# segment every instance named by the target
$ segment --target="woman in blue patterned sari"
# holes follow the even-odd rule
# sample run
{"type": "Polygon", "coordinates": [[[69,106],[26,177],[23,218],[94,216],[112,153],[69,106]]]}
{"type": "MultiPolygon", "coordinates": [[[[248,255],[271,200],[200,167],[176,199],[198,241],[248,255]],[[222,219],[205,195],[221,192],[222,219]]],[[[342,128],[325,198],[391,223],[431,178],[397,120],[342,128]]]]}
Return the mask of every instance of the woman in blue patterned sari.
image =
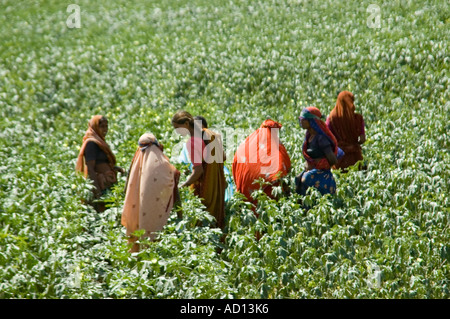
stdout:
{"type": "Polygon", "coordinates": [[[303,145],[303,155],[306,161],[305,165],[305,169],[299,176],[295,177],[296,191],[298,194],[305,195],[308,188],[313,187],[317,188],[321,194],[334,194],[336,190],[336,183],[330,168],[337,162],[338,150],[336,139],[326,125],[319,110],[315,107],[308,107],[303,109],[299,119],[300,124],[306,131],[305,139],[303,145]]]}

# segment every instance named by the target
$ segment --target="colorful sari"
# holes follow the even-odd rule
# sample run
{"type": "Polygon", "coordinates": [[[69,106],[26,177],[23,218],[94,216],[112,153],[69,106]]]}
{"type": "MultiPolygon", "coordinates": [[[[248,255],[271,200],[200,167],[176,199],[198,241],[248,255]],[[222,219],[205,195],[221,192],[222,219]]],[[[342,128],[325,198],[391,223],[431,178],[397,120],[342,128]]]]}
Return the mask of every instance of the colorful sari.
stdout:
{"type": "MultiPolygon", "coordinates": [[[[227,185],[227,187],[225,193],[225,199],[224,197],[225,202],[227,202],[233,197],[234,191],[234,186],[231,173],[230,172],[228,168],[224,165],[224,173],[227,185]]],[[[178,157],[174,158],[177,162],[185,164],[189,164],[189,169],[192,170],[193,165],[191,162],[190,156],[188,151],[187,148],[186,144],[183,144],[183,147],[178,157]]]]}
{"type": "Polygon", "coordinates": [[[348,91],[343,91],[338,96],[336,104],[327,119],[326,123],[331,132],[335,135],[339,146],[346,154],[338,160],[337,164],[332,167],[337,168],[345,169],[363,159],[361,146],[358,142],[358,137],[365,134],[364,121],[361,114],[355,113],[354,98],[353,94],[348,91]]]}
{"type": "Polygon", "coordinates": [[[236,185],[236,189],[246,197],[249,202],[256,204],[256,201],[251,197],[251,193],[261,187],[256,181],[261,178],[270,184],[263,187],[263,191],[272,198],[272,190],[274,186],[280,185],[280,178],[286,176],[290,170],[291,166],[290,158],[284,146],[279,141],[278,131],[282,126],[281,124],[269,119],[262,123],[260,127],[246,138],[239,146],[234,156],[232,167],[232,173],[236,185]]]}
{"type": "MultiPolygon", "coordinates": [[[[304,158],[313,168],[310,170],[303,171],[299,176],[295,177],[296,192],[302,195],[306,195],[306,192],[309,187],[314,187],[318,189],[321,194],[334,194],[336,190],[336,183],[329,163],[326,157],[312,158],[307,152],[307,142],[311,136],[307,130],[302,149],[304,158]]],[[[307,119],[311,127],[320,135],[322,135],[324,139],[328,140],[333,152],[337,156],[338,152],[337,141],[322,119],[322,116],[319,110],[315,107],[308,107],[303,110],[299,119],[307,119]]]]}
{"type": "Polygon", "coordinates": [[[132,160],[126,185],[125,194],[125,198],[121,220],[121,224],[125,227],[127,236],[131,236],[130,243],[138,239],[132,235],[137,230],[145,230],[143,237],[153,240],[156,238],[158,232],[162,230],[168,219],[171,211],[178,198],[178,189],[177,187],[180,175],[177,169],[170,163],[168,158],[162,152],[156,139],[153,134],[147,133],[141,136],[139,140],[138,147],[132,160]]]}
{"type": "Polygon", "coordinates": [[[194,183],[190,186],[193,190],[195,195],[199,197],[209,213],[214,216],[218,227],[223,229],[225,225],[225,192],[227,185],[224,173],[223,152],[223,147],[219,136],[215,133],[207,129],[202,129],[203,140],[193,137],[187,142],[187,147],[193,166],[202,165],[203,169],[203,173],[199,180],[194,183]],[[201,161],[197,155],[201,151],[201,161]]]}

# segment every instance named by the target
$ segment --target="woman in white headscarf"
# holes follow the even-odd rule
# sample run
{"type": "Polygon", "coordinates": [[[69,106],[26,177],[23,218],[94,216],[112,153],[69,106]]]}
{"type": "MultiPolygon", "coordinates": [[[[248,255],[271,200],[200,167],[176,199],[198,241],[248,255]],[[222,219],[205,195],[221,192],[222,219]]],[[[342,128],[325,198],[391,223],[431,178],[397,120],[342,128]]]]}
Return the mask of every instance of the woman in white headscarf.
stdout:
{"type": "Polygon", "coordinates": [[[168,219],[173,206],[179,202],[178,183],[180,175],[179,171],[170,163],[168,158],[163,153],[163,147],[158,142],[154,135],[150,133],[145,133],[140,138],[138,144],[139,146],[133,158],[130,169],[125,192],[126,192],[121,221],[122,225],[126,227],[127,231],[127,236],[130,236],[129,242],[132,246],[130,251],[135,252],[139,250],[139,245],[135,243],[138,238],[132,234],[138,230],[143,230],[146,232],[141,236],[153,240],[157,237],[157,232],[162,230],[168,219]]]}

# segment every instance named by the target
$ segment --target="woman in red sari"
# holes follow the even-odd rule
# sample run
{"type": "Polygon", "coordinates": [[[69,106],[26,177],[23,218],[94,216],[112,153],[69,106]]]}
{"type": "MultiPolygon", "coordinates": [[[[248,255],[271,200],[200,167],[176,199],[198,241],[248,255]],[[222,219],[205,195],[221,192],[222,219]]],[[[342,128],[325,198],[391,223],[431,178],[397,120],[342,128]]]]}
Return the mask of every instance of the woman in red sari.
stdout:
{"type": "Polygon", "coordinates": [[[344,151],[345,155],[339,159],[333,168],[340,168],[345,171],[348,167],[353,165],[363,159],[361,146],[365,141],[365,127],[363,118],[361,114],[355,113],[354,98],[353,94],[348,91],[343,91],[339,93],[336,104],[326,121],[327,126],[336,138],[338,142],[338,147],[344,151]]]}
{"type": "MultiPolygon", "coordinates": [[[[117,182],[117,172],[125,173],[124,170],[116,165],[116,159],[108,144],[106,143],[105,138],[108,131],[108,120],[103,115],[94,115],[89,122],[89,126],[83,138],[83,142],[78,157],[76,165],[76,170],[92,180],[94,185],[93,194],[94,192],[94,199],[99,199],[107,189],[117,182]]],[[[105,204],[101,202],[97,202],[94,206],[97,211],[101,212],[105,210],[105,204]]]]}

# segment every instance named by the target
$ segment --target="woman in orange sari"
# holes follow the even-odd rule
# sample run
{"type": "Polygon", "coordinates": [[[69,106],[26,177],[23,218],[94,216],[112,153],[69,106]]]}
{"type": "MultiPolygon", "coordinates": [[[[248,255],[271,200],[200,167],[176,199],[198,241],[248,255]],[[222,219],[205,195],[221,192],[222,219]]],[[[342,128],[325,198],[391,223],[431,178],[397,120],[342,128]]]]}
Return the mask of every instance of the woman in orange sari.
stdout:
{"type": "Polygon", "coordinates": [[[129,244],[133,244],[129,252],[135,252],[139,251],[139,246],[135,241],[139,238],[132,234],[138,230],[144,230],[143,238],[156,239],[157,233],[162,230],[168,219],[172,208],[179,203],[178,183],[180,175],[179,171],[170,163],[168,158],[163,153],[163,148],[152,133],[145,133],[140,138],[138,142],[138,147],[132,160],[125,190],[125,198],[121,221],[122,225],[126,227],[126,233],[129,238],[129,244]]]}
{"type": "Polygon", "coordinates": [[[189,135],[190,137],[186,144],[189,155],[193,166],[191,175],[187,179],[181,186],[193,189],[195,195],[199,197],[209,213],[215,217],[216,221],[216,226],[222,229],[224,228],[225,212],[225,190],[227,186],[223,168],[224,155],[222,143],[219,135],[207,129],[201,129],[201,120],[196,122],[191,114],[185,111],[179,111],[172,117],[172,125],[179,134],[184,136],[189,135]]]}
{"type": "Polygon", "coordinates": [[[339,93],[336,104],[327,119],[326,124],[337,140],[339,148],[340,148],[344,151],[345,155],[339,159],[333,168],[342,168],[345,172],[348,167],[353,165],[363,159],[361,146],[365,141],[365,127],[363,118],[361,114],[355,113],[354,98],[353,94],[348,91],[343,91],[339,93]]]}
{"type": "Polygon", "coordinates": [[[273,198],[272,192],[273,187],[281,185],[285,191],[286,185],[283,184],[281,178],[287,175],[291,168],[291,161],[285,147],[280,141],[279,134],[282,124],[267,118],[260,127],[246,138],[238,147],[233,159],[232,170],[234,180],[236,185],[236,189],[246,197],[248,201],[252,203],[256,206],[257,202],[251,195],[253,191],[257,190],[261,187],[256,181],[261,178],[269,184],[263,187],[263,191],[271,198],[273,198]]]}
{"type": "MultiPolygon", "coordinates": [[[[88,128],[83,138],[83,142],[77,159],[76,170],[84,175],[85,178],[89,177],[93,181],[94,187],[93,191],[94,195],[94,199],[99,199],[105,192],[110,187],[117,182],[117,172],[125,173],[124,170],[116,165],[116,159],[108,144],[106,143],[105,138],[108,131],[108,120],[103,115],[95,115],[90,119],[88,128]]],[[[98,212],[105,211],[105,203],[96,201],[93,205],[98,212]]]]}

